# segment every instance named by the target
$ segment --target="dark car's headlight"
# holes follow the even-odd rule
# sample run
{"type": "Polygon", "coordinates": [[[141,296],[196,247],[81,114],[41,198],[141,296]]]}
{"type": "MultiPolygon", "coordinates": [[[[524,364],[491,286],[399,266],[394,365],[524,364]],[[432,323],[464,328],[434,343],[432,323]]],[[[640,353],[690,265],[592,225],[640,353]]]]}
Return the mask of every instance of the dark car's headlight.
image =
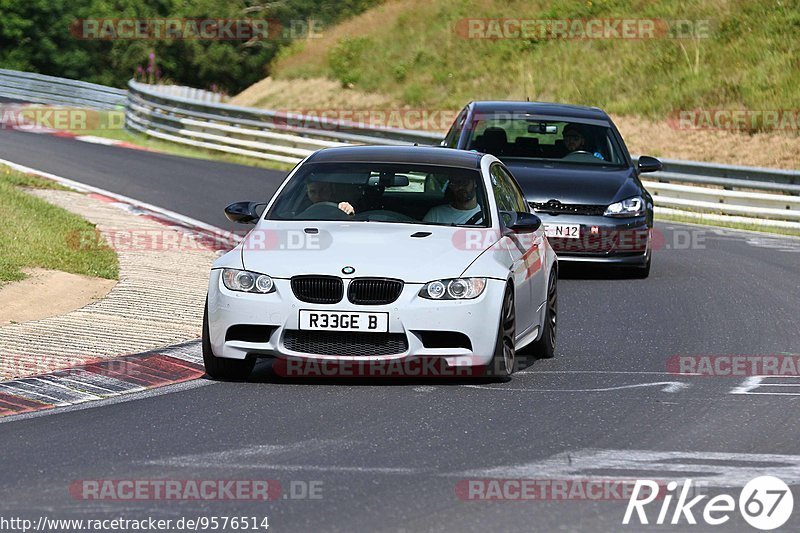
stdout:
{"type": "Polygon", "coordinates": [[[481,295],[484,290],[486,285],[486,278],[456,278],[454,279],[445,279],[432,281],[426,284],[419,293],[420,297],[436,300],[454,300],[473,299],[481,295]]]}
{"type": "Polygon", "coordinates": [[[272,292],[275,290],[274,282],[270,276],[243,270],[225,268],[227,269],[223,269],[222,278],[224,286],[230,290],[240,292],[247,292],[264,294],[272,292]]]}
{"type": "Polygon", "coordinates": [[[604,216],[617,217],[634,217],[643,215],[645,212],[645,203],[642,197],[636,196],[612,204],[608,206],[604,213],[604,216]]]}

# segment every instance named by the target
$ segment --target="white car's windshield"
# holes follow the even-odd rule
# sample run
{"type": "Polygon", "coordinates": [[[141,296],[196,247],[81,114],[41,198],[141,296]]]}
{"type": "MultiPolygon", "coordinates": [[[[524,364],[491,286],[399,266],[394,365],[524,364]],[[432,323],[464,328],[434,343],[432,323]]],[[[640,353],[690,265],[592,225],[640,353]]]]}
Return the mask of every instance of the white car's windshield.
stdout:
{"type": "Polygon", "coordinates": [[[564,120],[550,121],[521,117],[479,116],[473,125],[466,148],[494,155],[504,160],[512,158],[537,159],[569,163],[599,165],[622,165],[625,161],[610,128],[606,126],[564,120]]]}
{"type": "Polygon", "coordinates": [[[486,192],[479,170],[436,166],[388,163],[308,163],[299,169],[279,195],[267,215],[269,220],[307,220],[383,222],[393,222],[444,225],[463,225],[488,227],[490,220],[486,192]]]}

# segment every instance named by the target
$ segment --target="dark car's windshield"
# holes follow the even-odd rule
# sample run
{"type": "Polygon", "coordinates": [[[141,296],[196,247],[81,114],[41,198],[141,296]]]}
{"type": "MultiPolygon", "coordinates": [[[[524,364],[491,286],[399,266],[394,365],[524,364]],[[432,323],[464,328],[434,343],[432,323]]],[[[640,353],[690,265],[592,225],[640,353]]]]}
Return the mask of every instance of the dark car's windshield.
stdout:
{"type": "Polygon", "coordinates": [[[606,126],[575,121],[557,120],[543,120],[526,117],[478,116],[473,123],[468,139],[466,149],[492,154],[503,159],[517,158],[556,161],[581,164],[602,165],[624,165],[625,160],[610,127],[606,126]]]}
{"type": "Polygon", "coordinates": [[[479,170],[424,165],[385,163],[308,163],[300,168],[281,192],[266,216],[271,220],[303,220],[392,222],[445,225],[471,225],[487,227],[490,223],[486,193],[479,170]]]}

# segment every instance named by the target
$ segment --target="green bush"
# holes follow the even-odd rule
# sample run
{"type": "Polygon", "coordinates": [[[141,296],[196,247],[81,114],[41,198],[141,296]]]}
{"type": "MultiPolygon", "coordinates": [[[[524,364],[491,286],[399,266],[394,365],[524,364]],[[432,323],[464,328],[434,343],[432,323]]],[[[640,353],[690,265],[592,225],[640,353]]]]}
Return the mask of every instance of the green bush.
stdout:
{"type": "Polygon", "coordinates": [[[333,79],[339,80],[343,87],[347,87],[357,84],[361,79],[361,69],[368,65],[370,59],[366,54],[372,47],[372,41],[368,38],[361,37],[357,38],[346,38],[339,41],[329,52],[328,59],[333,79]]]}

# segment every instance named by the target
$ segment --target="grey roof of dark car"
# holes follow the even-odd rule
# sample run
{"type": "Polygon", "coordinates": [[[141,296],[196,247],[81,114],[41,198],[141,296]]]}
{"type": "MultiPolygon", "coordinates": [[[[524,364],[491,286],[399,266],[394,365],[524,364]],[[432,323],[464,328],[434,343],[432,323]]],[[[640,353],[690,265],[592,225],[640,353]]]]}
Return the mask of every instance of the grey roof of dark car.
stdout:
{"type": "Polygon", "coordinates": [[[349,146],[323,149],[309,156],[307,163],[367,162],[372,163],[402,163],[423,164],[474,169],[479,167],[483,154],[467,151],[439,147],[417,146],[349,146]]]}
{"type": "Polygon", "coordinates": [[[610,117],[600,108],[556,103],[538,102],[508,101],[476,101],[471,103],[475,111],[479,113],[527,113],[539,115],[549,115],[563,117],[569,117],[606,120],[610,117]]]}

